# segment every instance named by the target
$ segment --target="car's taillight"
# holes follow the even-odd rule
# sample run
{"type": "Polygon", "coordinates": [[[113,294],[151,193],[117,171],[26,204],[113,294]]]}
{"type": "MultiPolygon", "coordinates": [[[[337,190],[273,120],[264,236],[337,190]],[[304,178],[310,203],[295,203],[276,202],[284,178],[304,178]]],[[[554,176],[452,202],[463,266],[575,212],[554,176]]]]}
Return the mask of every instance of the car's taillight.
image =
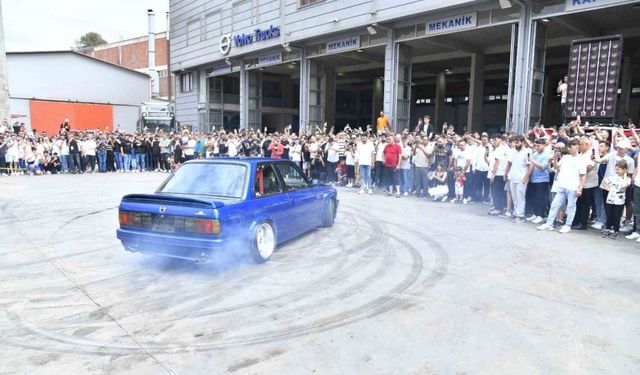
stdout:
{"type": "Polygon", "coordinates": [[[196,233],[205,234],[220,234],[221,228],[219,220],[211,219],[189,218],[185,218],[185,231],[196,233]]]}
{"type": "Polygon", "coordinates": [[[119,211],[119,221],[120,225],[134,226],[141,227],[151,227],[152,223],[151,214],[143,213],[137,213],[125,211],[119,211]]]}

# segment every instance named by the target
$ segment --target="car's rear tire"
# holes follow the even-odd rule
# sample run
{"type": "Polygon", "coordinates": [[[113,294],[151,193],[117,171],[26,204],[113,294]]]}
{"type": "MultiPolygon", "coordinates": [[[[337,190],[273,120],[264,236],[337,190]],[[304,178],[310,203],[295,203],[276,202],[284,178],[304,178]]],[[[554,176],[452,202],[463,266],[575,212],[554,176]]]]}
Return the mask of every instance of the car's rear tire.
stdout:
{"type": "Polygon", "coordinates": [[[269,260],[275,250],[276,244],[276,238],[274,228],[270,222],[265,221],[256,225],[251,240],[251,254],[254,261],[258,263],[263,263],[269,260]]]}
{"type": "Polygon", "coordinates": [[[327,205],[324,212],[322,222],[322,227],[329,228],[333,226],[334,225],[335,217],[335,203],[333,199],[331,199],[327,205]]]}

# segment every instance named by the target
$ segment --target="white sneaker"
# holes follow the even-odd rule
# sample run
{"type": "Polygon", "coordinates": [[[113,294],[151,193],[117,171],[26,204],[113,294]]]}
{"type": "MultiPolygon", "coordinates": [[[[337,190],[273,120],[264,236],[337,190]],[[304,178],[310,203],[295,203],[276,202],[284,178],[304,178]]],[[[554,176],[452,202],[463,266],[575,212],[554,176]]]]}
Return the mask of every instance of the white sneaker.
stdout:
{"type": "Polygon", "coordinates": [[[353,185],[349,183],[349,184],[346,185],[347,188],[349,188],[353,187],[353,185]]]}
{"type": "Polygon", "coordinates": [[[624,237],[627,239],[631,240],[640,238],[640,233],[636,232],[632,232],[632,233],[624,237]]]}
{"type": "Polygon", "coordinates": [[[619,232],[625,232],[623,233],[630,232],[634,229],[633,228],[632,226],[627,224],[628,225],[622,226],[620,227],[619,232]]]}
{"type": "Polygon", "coordinates": [[[571,226],[565,224],[560,228],[559,233],[569,233],[571,230],[571,226]]]}
{"type": "Polygon", "coordinates": [[[366,192],[362,189],[361,188],[358,192],[358,194],[363,194],[366,192]]]}
{"type": "Polygon", "coordinates": [[[636,242],[640,243],[640,236],[636,241],[636,242]]]}
{"type": "Polygon", "coordinates": [[[468,202],[467,198],[464,198],[463,200],[463,204],[466,204],[464,205],[468,204],[469,200],[468,202]]]}
{"type": "Polygon", "coordinates": [[[596,221],[592,226],[591,224],[591,228],[598,230],[602,230],[604,228],[604,224],[600,222],[596,221]]]}
{"type": "Polygon", "coordinates": [[[532,215],[524,220],[531,222],[537,218],[537,216],[536,215],[532,215]]]}
{"type": "Polygon", "coordinates": [[[538,216],[537,216],[532,220],[530,221],[534,224],[539,224],[545,221],[544,220],[542,217],[538,216]]]}
{"type": "Polygon", "coordinates": [[[407,197],[405,196],[408,196],[408,192],[405,192],[404,191],[403,196],[407,197]]]}
{"type": "Polygon", "coordinates": [[[369,195],[372,195],[373,194],[373,190],[371,189],[369,189],[368,192],[369,195]]]}
{"type": "Polygon", "coordinates": [[[553,226],[548,224],[545,221],[545,223],[541,225],[536,228],[538,230],[544,231],[545,230],[549,231],[553,231],[553,226]]]}
{"type": "Polygon", "coordinates": [[[447,202],[448,198],[446,197],[447,196],[443,197],[441,201],[443,202],[447,202]]]}
{"type": "Polygon", "coordinates": [[[455,203],[457,200],[458,199],[454,198],[450,200],[451,203],[455,203]]]}

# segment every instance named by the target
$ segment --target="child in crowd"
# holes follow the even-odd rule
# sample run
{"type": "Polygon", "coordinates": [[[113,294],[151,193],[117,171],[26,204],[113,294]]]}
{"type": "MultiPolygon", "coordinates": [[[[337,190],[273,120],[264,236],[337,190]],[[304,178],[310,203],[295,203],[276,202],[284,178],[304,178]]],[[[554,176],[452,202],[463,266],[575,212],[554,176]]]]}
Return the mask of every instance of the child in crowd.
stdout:
{"type": "Polygon", "coordinates": [[[631,181],[627,174],[628,167],[626,161],[622,160],[616,163],[615,168],[615,174],[613,174],[602,181],[601,188],[608,191],[605,204],[607,219],[606,227],[602,232],[602,237],[608,237],[615,240],[619,237],[620,221],[624,207],[626,195],[626,188],[630,185],[631,181]]]}
{"type": "Polygon", "coordinates": [[[436,185],[428,189],[428,194],[432,197],[434,201],[441,200],[444,202],[447,200],[449,191],[447,184],[447,172],[442,164],[438,164],[435,171],[429,173],[428,178],[433,183],[436,185]]]}
{"type": "Polygon", "coordinates": [[[348,181],[349,181],[348,176],[348,170],[345,159],[341,159],[336,167],[335,174],[336,172],[337,180],[339,185],[343,186],[347,185],[348,181]]]}
{"type": "Polygon", "coordinates": [[[461,202],[463,201],[464,190],[464,186],[466,181],[466,176],[464,171],[462,167],[458,167],[456,168],[455,179],[455,189],[456,201],[461,202]]]}

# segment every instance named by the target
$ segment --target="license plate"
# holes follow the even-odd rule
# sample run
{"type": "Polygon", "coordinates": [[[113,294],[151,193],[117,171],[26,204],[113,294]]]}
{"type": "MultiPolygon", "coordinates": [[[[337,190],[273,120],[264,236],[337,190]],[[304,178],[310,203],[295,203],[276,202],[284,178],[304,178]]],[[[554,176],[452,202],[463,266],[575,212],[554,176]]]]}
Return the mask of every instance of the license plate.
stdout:
{"type": "Polygon", "coordinates": [[[160,232],[166,232],[171,233],[175,232],[175,226],[173,222],[173,219],[169,217],[159,216],[161,217],[157,217],[153,225],[153,231],[160,232]]]}

